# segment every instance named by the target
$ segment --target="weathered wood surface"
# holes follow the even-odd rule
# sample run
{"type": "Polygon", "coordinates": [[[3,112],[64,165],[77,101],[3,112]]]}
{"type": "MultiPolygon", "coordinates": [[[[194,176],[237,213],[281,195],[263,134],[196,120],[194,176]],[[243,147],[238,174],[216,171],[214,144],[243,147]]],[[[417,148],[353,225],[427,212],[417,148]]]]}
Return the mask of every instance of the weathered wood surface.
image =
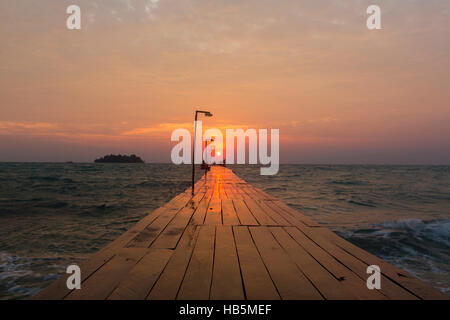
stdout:
{"type": "Polygon", "coordinates": [[[116,240],[81,264],[82,280],[81,290],[68,290],[66,286],[67,275],[63,276],[33,298],[40,299],[251,299],[449,299],[445,295],[424,282],[357,247],[278,200],[238,178],[230,169],[214,166],[208,175],[197,182],[193,198],[190,188],[147,216],[116,240]],[[369,290],[366,285],[367,275],[366,270],[369,265],[379,265],[382,273],[381,290],[369,290]]]}

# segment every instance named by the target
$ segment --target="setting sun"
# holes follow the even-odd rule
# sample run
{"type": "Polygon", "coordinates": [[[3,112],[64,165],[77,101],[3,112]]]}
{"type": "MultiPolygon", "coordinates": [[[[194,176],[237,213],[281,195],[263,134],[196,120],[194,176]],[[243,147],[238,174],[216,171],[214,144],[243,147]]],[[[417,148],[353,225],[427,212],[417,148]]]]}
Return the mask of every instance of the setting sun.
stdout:
{"type": "MultiPolygon", "coordinates": [[[[450,1],[440,0],[330,0],[326,1],[196,0],[24,0],[0,2],[0,300],[148,300],[143,308],[167,317],[259,317],[281,318],[284,314],[305,314],[306,303],[296,304],[294,300],[450,300],[450,137],[450,1]]],[[[317,303],[310,310],[317,313],[317,303]]]]}

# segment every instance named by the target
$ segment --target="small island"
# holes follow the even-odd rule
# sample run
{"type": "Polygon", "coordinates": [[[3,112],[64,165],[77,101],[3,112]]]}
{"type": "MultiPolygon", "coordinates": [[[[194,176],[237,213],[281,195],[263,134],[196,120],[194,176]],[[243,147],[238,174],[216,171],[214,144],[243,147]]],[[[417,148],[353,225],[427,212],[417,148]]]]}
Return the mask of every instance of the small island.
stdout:
{"type": "Polygon", "coordinates": [[[144,163],[144,161],[139,157],[133,154],[129,156],[125,155],[116,155],[110,154],[112,155],[107,155],[94,161],[96,163],[144,163]]]}

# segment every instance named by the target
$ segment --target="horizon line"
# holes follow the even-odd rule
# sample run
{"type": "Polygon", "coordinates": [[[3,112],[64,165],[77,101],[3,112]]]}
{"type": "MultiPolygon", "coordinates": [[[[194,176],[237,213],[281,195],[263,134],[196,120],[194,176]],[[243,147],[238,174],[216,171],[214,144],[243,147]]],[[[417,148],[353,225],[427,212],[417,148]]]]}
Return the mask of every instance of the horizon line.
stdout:
{"type": "MultiPolygon", "coordinates": [[[[288,162],[284,163],[280,162],[279,165],[313,165],[336,166],[351,166],[349,165],[358,166],[450,166],[450,164],[431,164],[423,163],[419,164],[409,163],[325,163],[293,162],[288,162]]],[[[96,163],[93,161],[89,162],[79,161],[22,161],[4,161],[0,160],[0,164],[5,163],[17,163],[15,164],[25,163],[58,164],[94,164],[98,165],[109,164],[129,164],[133,165],[152,164],[171,164],[177,166],[179,165],[169,162],[146,162],[144,159],[144,163],[96,163]]],[[[227,166],[261,166],[261,164],[227,164],[227,166]]],[[[182,165],[193,165],[191,164],[179,164],[182,165]]]]}

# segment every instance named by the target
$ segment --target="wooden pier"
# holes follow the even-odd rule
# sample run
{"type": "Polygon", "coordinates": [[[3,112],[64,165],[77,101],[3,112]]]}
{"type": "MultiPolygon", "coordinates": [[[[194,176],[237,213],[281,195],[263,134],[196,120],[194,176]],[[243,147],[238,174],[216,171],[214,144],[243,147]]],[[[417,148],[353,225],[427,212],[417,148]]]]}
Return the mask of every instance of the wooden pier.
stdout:
{"type": "Polygon", "coordinates": [[[67,290],[66,281],[68,275],[64,275],[38,294],[33,299],[183,299],[199,300],[216,299],[275,299],[449,299],[445,295],[424,282],[376,257],[348,242],[304,215],[236,176],[231,170],[223,167],[213,167],[211,171],[196,184],[194,198],[189,189],[145,217],[116,240],[80,264],[82,279],[81,290],[67,290]],[[378,265],[382,273],[380,290],[369,290],[365,284],[369,275],[365,272],[369,265],[378,265]]]}

